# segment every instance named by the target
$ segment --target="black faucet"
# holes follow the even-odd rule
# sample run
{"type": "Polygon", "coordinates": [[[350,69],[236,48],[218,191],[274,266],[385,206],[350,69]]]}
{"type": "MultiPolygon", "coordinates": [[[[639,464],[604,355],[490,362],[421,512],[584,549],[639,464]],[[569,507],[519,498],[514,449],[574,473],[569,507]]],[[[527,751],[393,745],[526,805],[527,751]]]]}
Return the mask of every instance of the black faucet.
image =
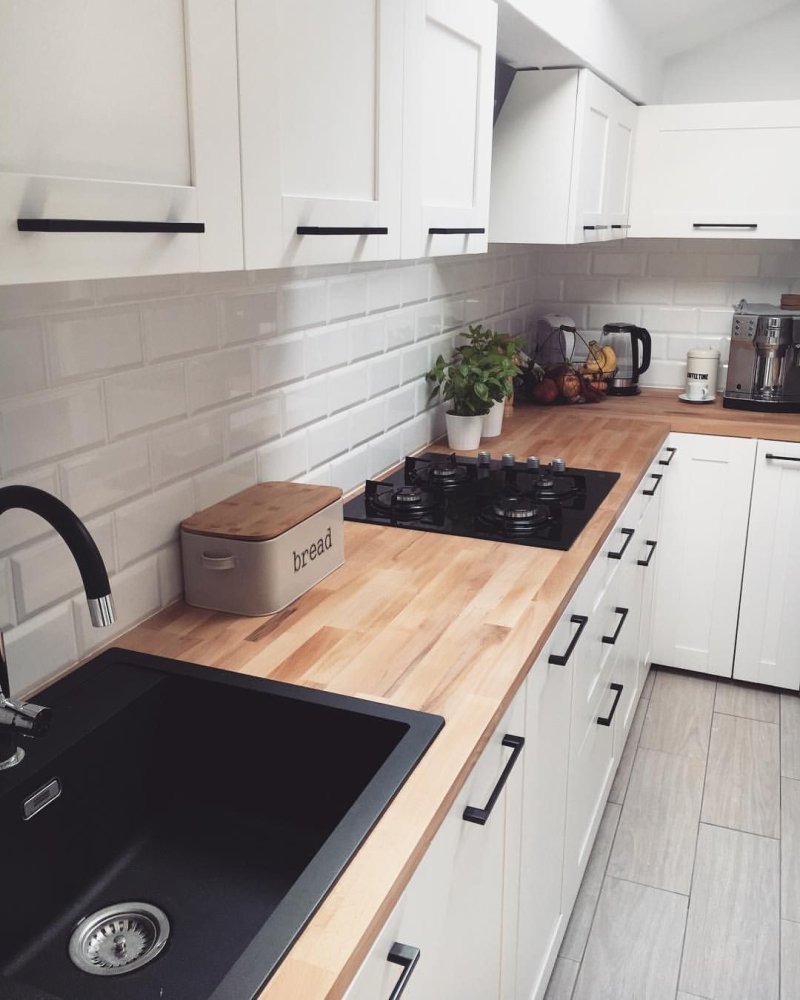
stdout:
{"type": "MultiPolygon", "coordinates": [[[[47,492],[28,486],[10,486],[0,488],[0,514],[9,509],[20,508],[34,512],[46,520],[63,538],[76,561],[84,586],[92,623],[96,628],[111,625],[115,618],[108,577],[102,557],[94,541],[83,523],[67,505],[47,492]]],[[[39,737],[49,728],[52,712],[47,708],[10,699],[10,683],[3,639],[0,632],[0,770],[15,766],[24,758],[24,750],[17,746],[17,736],[39,737]]]]}

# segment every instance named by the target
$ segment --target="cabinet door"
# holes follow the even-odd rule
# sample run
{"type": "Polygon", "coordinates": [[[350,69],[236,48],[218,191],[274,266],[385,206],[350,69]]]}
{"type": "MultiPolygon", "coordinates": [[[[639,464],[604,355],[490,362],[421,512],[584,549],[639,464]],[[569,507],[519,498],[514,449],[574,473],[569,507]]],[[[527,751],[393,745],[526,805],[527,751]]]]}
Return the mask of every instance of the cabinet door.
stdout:
{"type": "Polygon", "coordinates": [[[756,441],[707,435],[674,434],[669,441],[677,449],[663,487],[659,562],[656,586],[653,662],[719,676],[731,677],[756,446],[756,441]]]}
{"type": "MultiPolygon", "coordinates": [[[[651,502],[642,519],[635,551],[637,576],[636,585],[641,595],[641,610],[639,628],[637,656],[639,675],[639,690],[641,691],[647,676],[652,659],[653,617],[656,575],[659,563],[660,537],[660,492],[651,498],[651,502]]],[[[662,467],[661,474],[667,476],[668,470],[662,467]]]]}
{"type": "Polygon", "coordinates": [[[630,234],[637,237],[768,238],[797,238],[800,233],[800,207],[797,200],[796,164],[800,153],[800,100],[718,104],[652,106],[640,109],[634,165],[630,234]]]}
{"type": "Polygon", "coordinates": [[[586,69],[579,74],[570,218],[571,242],[592,242],[621,237],[626,233],[630,184],[630,166],[637,107],[586,69]]]}
{"type": "Polygon", "coordinates": [[[402,257],[411,257],[486,252],[488,219],[497,14],[497,5],[489,0],[414,0],[406,5],[405,86],[403,146],[403,226],[402,257]]]}
{"type": "MultiPolygon", "coordinates": [[[[503,997],[524,1000],[544,994],[565,926],[566,916],[562,904],[562,879],[572,685],[572,663],[555,665],[548,662],[549,654],[544,654],[533,664],[526,685],[525,754],[523,764],[521,839],[518,881],[508,886],[515,899],[518,884],[518,923],[515,979],[504,980],[503,997]]],[[[556,645],[563,639],[557,635],[556,645]]]]}
{"type": "Polygon", "coordinates": [[[800,616],[798,612],[798,554],[800,550],[800,444],[780,441],[758,441],[755,476],[744,570],[734,668],[734,678],[798,690],[800,686],[800,616]]]}
{"type": "Polygon", "coordinates": [[[15,283],[172,272],[242,268],[242,245],[234,0],[66,0],[58,5],[41,0],[0,0],[0,117],[3,122],[3,154],[0,163],[0,283],[15,283]],[[166,223],[173,224],[173,232],[156,231],[166,223]],[[206,226],[202,234],[190,230],[199,224],[206,226]],[[69,231],[52,231],[56,224],[69,231]]]}
{"type": "Polygon", "coordinates": [[[242,172],[246,267],[254,268],[397,258],[400,250],[404,4],[380,0],[237,0],[241,115],[242,172]]]}

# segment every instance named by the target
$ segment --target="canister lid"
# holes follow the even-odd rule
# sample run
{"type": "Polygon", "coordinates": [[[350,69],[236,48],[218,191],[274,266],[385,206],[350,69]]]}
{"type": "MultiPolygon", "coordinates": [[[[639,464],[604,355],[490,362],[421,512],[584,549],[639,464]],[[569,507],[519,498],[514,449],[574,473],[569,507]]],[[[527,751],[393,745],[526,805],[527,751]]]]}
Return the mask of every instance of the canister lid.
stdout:
{"type": "Polygon", "coordinates": [[[248,488],[206,509],[196,513],[181,523],[182,531],[209,536],[244,540],[261,541],[277,537],[341,498],[341,488],[289,482],[266,482],[248,488]]]}
{"type": "Polygon", "coordinates": [[[718,360],[720,358],[720,354],[719,350],[713,349],[704,349],[697,348],[691,349],[686,353],[688,358],[712,360],[714,359],[718,360]]]}

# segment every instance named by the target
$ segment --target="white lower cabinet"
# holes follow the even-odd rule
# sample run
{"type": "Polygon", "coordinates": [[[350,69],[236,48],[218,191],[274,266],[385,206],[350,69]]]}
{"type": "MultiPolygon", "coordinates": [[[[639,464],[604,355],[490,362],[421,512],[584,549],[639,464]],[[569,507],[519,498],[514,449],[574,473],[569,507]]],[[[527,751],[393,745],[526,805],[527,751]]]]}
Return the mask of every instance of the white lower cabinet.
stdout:
{"type": "Polygon", "coordinates": [[[515,874],[504,872],[506,857],[507,815],[519,816],[519,805],[510,805],[521,795],[524,715],[524,687],[513,701],[442,824],[401,899],[346,994],[346,1000],[397,1000],[399,979],[405,975],[408,981],[402,993],[404,1000],[501,1000],[502,935],[504,931],[504,886],[514,884],[515,874]],[[396,955],[398,944],[405,947],[409,962],[420,951],[412,973],[408,974],[396,955]]]}
{"type": "Polygon", "coordinates": [[[733,675],[737,679],[795,689],[800,688],[800,616],[798,612],[797,556],[800,551],[800,444],[777,441],[758,441],[741,597],[733,675]]]}
{"type": "Polygon", "coordinates": [[[665,449],[647,473],[578,588],[461,791],[347,993],[346,1000],[424,1000],[542,1000],[584,871],[649,663],[641,659],[651,647],[649,629],[652,586],[648,581],[658,541],[659,491],[671,453],[665,449]]]}
{"type": "Polygon", "coordinates": [[[755,440],[708,435],[672,434],[668,443],[676,449],[664,488],[661,537],[655,600],[656,608],[653,655],[654,663],[715,675],[731,677],[756,446],[755,440]]]}

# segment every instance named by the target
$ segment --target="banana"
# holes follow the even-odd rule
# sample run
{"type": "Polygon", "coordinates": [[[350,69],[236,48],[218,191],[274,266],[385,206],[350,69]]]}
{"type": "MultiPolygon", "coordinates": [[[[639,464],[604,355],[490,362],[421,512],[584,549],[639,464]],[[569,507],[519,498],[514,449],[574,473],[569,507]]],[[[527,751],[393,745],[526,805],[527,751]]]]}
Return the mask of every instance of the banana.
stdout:
{"type": "Polygon", "coordinates": [[[589,351],[589,355],[583,369],[588,373],[593,373],[610,374],[615,371],[617,364],[616,354],[610,345],[602,346],[596,341],[590,341],[588,345],[589,351]]]}

